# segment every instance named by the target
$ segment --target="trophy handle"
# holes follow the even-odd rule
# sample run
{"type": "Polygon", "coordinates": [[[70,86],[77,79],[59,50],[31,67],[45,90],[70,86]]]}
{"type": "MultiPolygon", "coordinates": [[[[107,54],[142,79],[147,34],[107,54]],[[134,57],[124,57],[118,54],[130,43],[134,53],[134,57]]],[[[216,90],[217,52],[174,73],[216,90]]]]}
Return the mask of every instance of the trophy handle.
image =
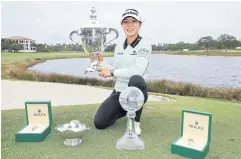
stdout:
{"type": "Polygon", "coordinates": [[[69,37],[71,40],[72,41],[78,43],[80,43],[72,39],[72,37],[75,33],[76,34],[80,36],[83,34],[80,32],[82,30],[75,30],[71,32],[69,36],[69,37]]]}
{"type": "Polygon", "coordinates": [[[119,33],[116,29],[112,28],[109,28],[109,32],[104,33],[107,34],[108,34],[112,32],[112,31],[115,32],[116,36],[115,38],[111,40],[107,43],[105,44],[109,44],[113,41],[118,38],[119,34],[119,33]]]}

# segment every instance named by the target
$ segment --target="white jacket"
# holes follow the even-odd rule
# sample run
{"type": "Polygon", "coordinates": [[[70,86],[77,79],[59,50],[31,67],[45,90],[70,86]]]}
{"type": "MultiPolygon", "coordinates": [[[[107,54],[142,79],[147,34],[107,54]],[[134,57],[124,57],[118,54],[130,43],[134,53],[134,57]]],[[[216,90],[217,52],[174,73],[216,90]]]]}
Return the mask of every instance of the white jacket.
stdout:
{"type": "Polygon", "coordinates": [[[145,80],[148,68],[149,62],[149,58],[151,54],[152,50],[151,44],[150,44],[141,37],[139,35],[137,38],[132,44],[128,45],[126,39],[124,43],[117,44],[115,48],[114,55],[114,60],[112,68],[114,68],[114,78],[116,79],[116,83],[114,89],[117,91],[121,92],[126,88],[128,87],[129,80],[131,76],[135,75],[139,75],[143,77],[145,80]]]}

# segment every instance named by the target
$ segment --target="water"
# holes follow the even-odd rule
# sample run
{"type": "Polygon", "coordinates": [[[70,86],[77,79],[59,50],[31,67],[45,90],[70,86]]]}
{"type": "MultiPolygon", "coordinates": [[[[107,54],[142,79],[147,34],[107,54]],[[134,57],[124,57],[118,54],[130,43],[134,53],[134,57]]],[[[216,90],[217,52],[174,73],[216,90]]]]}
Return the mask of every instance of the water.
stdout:
{"type": "MultiPolygon", "coordinates": [[[[237,56],[199,56],[173,55],[153,54],[150,58],[150,65],[148,75],[149,80],[166,79],[170,80],[187,82],[192,83],[213,86],[231,87],[233,88],[237,87],[241,88],[241,57],[237,56]]],[[[30,68],[29,69],[46,73],[54,73],[70,75],[77,76],[83,76],[99,78],[98,73],[94,72],[84,75],[84,71],[86,67],[89,67],[89,59],[85,58],[76,58],[74,59],[67,59],[49,60],[43,63],[38,64],[30,68]]],[[[113,57],[105,57],[106,61],[111,64],[113,63],[113,57]]]]}

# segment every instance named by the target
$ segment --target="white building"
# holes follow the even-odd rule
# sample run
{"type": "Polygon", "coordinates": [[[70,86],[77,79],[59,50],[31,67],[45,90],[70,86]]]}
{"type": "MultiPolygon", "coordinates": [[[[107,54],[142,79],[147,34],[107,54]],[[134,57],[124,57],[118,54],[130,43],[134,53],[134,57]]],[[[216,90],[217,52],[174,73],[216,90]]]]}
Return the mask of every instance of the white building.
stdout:
{"type": "Polygon", "coordinates": [[[35,47],[31,45],[35,43],[35,40],[31,39],[21,36],[13,36],[8,38],[6,39],[8,39],[16,42],[20,44],[22,44],[24,49],[23,50],[19,50],[19,52],[36,52],[36,47],[35,47]]]}
{"type": "Polygon", "coordinates": [[[236,47],[237,50],[241,50],[241,47],[236,47]]]}

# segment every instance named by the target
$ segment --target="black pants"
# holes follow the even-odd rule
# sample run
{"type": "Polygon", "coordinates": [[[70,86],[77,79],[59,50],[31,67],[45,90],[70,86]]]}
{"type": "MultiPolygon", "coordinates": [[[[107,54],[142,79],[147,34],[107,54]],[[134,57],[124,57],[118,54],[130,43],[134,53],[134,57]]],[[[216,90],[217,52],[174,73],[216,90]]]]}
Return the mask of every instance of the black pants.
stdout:
{"type": "MultiPolygon", "coordinates": [[[[116,92],[114,89],[113,91],[109,97],[101,104],[96,113],[94,119],[94,124],[96,128],[100,129],[104,129],[113,124],[116,120],[125,116],[126,115],[126,111],[122,108],[119,102],[119,98],[120,92],[116,92]]],[[[145,81],[142,77],[138,75],[135,75],[131,77],[129,81],[128,86],[133,86],[138,88],[143,92],[144,96],[144,102],[145,104],[148,98],[147,90],[145,81]]],[[[136,113],[135,121],[139,122],[142,113],[143,105],[136,113]]]]}

